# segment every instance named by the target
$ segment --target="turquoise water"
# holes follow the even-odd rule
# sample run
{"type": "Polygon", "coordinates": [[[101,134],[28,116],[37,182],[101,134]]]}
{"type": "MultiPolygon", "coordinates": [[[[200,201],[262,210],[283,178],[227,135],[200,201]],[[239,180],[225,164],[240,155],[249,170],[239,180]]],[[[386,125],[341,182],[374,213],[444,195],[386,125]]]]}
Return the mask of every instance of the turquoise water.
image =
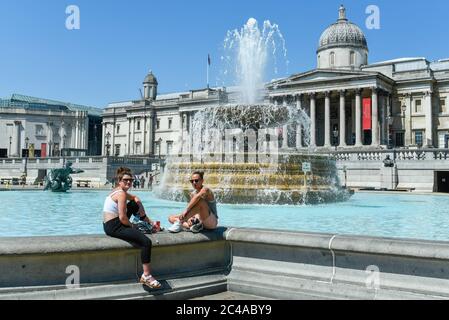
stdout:
{"type": "MultiPolygon", "coordinates": [[[[313,206],[268,206],[246,205],[219,205],[220,226],[234,227],[267,228],[297,231],[329,233],[424,239],[449,241],[449,196],[400,194],[357,193],[348,202],[313,206]]],[[[0,237],[24,236],[71,235],[102,234],[102,212],[103,202],[109,191],[71,192],[64,194],[36,191],[0,191],[0,237]]],[[[153,220],[160,220],[163,226],[168,227],[167,218],[169,214],[180,213],[186,204],[157,199],[149,192],[133,192],[142,199],[148,213],[153,220]]]]}

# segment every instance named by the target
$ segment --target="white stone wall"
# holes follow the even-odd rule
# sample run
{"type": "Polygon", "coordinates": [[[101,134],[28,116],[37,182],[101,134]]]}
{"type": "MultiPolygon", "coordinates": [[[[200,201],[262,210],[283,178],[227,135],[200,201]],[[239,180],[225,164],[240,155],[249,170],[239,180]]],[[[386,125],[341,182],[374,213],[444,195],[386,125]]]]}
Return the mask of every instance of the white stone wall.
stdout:
{"type": "Polygon", "coordinates": [[[319,61],[318,69],[332,69],[336,68],[347,69],[359,69],[363,65],[368,64],[367,57],[368,52],[364,49],[356,48],[351,48],[332,48],[324,50],[318,53],[318,63],[319,61]],[[354,65],[350,65],[350,53],[354,51],[355,57],[354,65]],[[335,62],[333,66],[331,63],[330,56],[332,52],[335,54],[335,62]]]}
{"type": "Polygon", "coordinates": [[[76,112],[64,112],[61,117],[61,112],[41,111],[19,109],[8,109],[0,110],[0,149],[7,149],[10,156],[21,156],[22,150],[26,148],[25,138],[29,138],[29,145],[34,144],[35,150],[41,150],[42,143],[47,145],[47,156],[51,150],[50,143],[58,143],[60,148],[70,148],[87,149],[88,141],[88,117],[86,112],[79,114],[79,121],[78,140],[75,136],[76,118],[76,112]],[[10,135],[12,137],[11,144],[11,155],[9,151],[10,147],[9,140],[10,135]],[[65,134],[65,139],[63,143],[62,138],[65,134]]]}

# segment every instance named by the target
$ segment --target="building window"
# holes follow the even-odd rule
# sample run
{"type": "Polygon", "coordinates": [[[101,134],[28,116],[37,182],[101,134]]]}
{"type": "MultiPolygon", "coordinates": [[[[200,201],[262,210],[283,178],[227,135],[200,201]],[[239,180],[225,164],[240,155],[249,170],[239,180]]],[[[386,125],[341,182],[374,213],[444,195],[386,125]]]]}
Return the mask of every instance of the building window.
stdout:
{"type": "Polygon", "coordinates": [[[42,125],[36,125],[35,128],[35,135],[38,136],[44,136],[44,129],[42,125]]]}
{"type": "Polygon", "coordinates": [[[173,141],[167,141],[167,155],[171,155],[173,150],[173,141]]]}
{"type": "Polygon", "coordinates": [[[141,122],[139,121],[137,121],[137,131],[140,131],[141,129],[141,122]]]}
{"type": "Polygon", "coordinates": [[[170,118],[168,121],[168,129],[172,129],[172,124],[173,120],[170,118]]]}
{"type": "Polygon", "coordinates": [[[439,140],[438,145],[439,148],[448,148],[449,140],[449,132],[447,131],[441,131],[443,132],[439,132],[438,135],[439,140]]]}
{"type": "Polygon", "coordinates": [[[156,129],[159,130],[160,128],[160,119],[157,119],[156,124],[156,129]]]}
{"type": "Polygon", "coordinates": [[[336,53],[332,52],[330,54],[330,64],[332,68],[335,64],[335,54],[336,53]]]}
{"type": "Polygon", "coordinates": [[[141,154],[141,142],[137,142],[135,143],[136,149],[135,148],[136,152],[135,154],[141,154]]]}
{"type": "Polygon", "coordinates": [[[355,65],[355,52],[351,51],[350,54],[350,65],[353,66],[355,65]]]}
{"type": "Polygon", "coordinates": [[[120,124],[117,124],[116,127],[116,134],[120,134],[120,124]]]}
{"type": "Polygon", "coordinates": [[[424,146],[423,145],[423,131],[415,131],[414,135],[415,141],[415,145],[419,146],[420,147],[424,146]]]}
{"type": "Polygon", "coordinates": [[[415,101],[415,113],[422,113],[422,101],[419,99],[415,101]]]}
{"type": "Polygon", "coordinates": [[[404,147],[404,132],[396,132],[395,139],[395,143],[396,147],[404,147]]]}
{"type": "Polygon", "coordinates": [[[120,150],[121,146],[120,144],[116,144],[115,147],[115,156],[120,156],[120,150]]]}
{"type": "Polygon", "coordinates": [[[446,106],[446,99],[440,99],[440,101],[439,105],[440,109],[439,112],[442,113],[447,113],[446,106]]]}
{"type": "Polygon", "coordinates": [[[317,63],[319,69],[320,67],[320,55],[318,55],[318,62],[317,63]]]}

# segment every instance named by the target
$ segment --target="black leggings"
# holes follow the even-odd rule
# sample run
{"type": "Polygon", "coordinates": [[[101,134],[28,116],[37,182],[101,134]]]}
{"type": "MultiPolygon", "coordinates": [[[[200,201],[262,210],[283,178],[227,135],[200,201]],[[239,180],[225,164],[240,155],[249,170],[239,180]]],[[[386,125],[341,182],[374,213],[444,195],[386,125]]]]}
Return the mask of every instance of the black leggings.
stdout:
{"type": "MultiPolygon", "coordinates": [[[[119,218],[114,218],[116,219],[111,220],[104,224],[104,230],[107,235],[111,237],[120,239],[129,242],[133,245],[141,249],[141,259],[143,264],[147,264],[151,262],[151,257],[152,241],[140,231],[124,225],[121,223],[119,218]]],[[[137,213],[138,209],[137,205],[133,202],[129,202],[127,206],[127,212],[128,218],[133,214],[137,213]]]]}

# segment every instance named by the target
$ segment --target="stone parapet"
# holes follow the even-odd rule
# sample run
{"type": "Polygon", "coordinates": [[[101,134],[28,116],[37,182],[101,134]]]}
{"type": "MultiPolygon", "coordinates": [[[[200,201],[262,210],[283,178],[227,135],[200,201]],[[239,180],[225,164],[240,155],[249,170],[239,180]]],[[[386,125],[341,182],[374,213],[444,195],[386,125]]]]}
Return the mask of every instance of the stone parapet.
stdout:
{"type": "Polygon", "coordinates": [[[449,242],[442,242],[408,239],[382,238],[238,228],[219,228],[218,230],[195,234],[185,232],[178,234],[161,233],[149,236],[153,243],[153,274],[164,282],[164,290],[146,292],[135,282],[141,271],[140,252],[128,243],[101,235],[87,236],[22,238],[0,238],[0,299],[17,299],[30,298],[59,299],[131,298],[155,299],[159,295],[169,298],[180,299],[197,297],[226,290],[275,299],[301,299],[305,297],[321,299],[449,299],[449,242]],[[69,289],[64,286],[71,273],[65,273],[71,265],[79,267],[81,288],[69,289]]]}

